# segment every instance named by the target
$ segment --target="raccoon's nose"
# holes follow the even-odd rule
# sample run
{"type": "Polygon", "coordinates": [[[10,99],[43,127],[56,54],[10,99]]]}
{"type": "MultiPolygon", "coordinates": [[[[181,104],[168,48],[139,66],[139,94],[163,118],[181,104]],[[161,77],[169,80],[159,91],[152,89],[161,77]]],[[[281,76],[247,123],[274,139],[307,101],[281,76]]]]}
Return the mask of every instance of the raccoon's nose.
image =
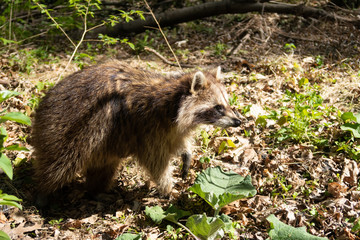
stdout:
{"type": "Polygon", "coordinates": [[[233,127],[237,127],[240,126],[241,122],[239,119],[235,118],[233,118],[233,127]]]}

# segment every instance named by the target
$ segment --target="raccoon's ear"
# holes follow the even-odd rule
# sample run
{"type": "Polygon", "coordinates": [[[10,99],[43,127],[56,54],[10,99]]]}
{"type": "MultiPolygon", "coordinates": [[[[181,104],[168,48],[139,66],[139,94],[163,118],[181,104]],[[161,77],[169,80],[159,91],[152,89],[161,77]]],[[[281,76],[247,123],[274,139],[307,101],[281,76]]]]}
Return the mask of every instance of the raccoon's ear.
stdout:
{"type": "Polygon", "coordinates": [[[199,71],[195,73],[193,78],[192,80],[190,92],[193,94],[201,88],[205,86],[207,83],[205,75],[200,71],[199,71]]]}

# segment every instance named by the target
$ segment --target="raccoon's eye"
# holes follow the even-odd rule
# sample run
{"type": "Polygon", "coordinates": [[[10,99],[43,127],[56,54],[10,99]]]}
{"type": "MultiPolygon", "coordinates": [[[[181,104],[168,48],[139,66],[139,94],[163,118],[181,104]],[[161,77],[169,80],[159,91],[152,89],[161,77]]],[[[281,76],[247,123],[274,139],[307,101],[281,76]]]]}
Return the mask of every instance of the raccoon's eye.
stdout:
{"type": "Polygon", "coordinates": [[[216,105],[215,108],[215,110],[221,114],[224,114],[225,110],[224,106],[222,105],[216,105]]]}

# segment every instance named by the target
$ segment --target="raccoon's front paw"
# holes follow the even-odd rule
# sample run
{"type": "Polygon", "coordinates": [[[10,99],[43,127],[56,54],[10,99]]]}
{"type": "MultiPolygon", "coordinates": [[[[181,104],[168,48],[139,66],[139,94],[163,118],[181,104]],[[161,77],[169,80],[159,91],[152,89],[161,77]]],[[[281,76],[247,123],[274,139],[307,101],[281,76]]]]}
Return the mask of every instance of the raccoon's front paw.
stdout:
{"type": "Polygon", "coordinates": [[[161,195],[168,197],[169,197],[172,191],[173,187],[173,183],[172,179],[168,179],[165,181],[163,181],[158,184],[158,189],[161,195]]]}

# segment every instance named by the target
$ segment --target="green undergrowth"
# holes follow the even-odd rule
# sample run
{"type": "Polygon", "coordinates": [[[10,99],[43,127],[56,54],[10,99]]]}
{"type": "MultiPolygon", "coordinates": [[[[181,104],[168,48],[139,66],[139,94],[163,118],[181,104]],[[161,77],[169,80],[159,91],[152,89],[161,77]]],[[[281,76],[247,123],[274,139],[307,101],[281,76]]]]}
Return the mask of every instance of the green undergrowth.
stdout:
{"type": "Polygon", "coordinates": [[[264,129],[269,129],[268,138],[273,139],[274,146],[289,146],[296,143],[314,146],[316,150],[331,154],[330,153],[335,145],[337,147],[336,151],[341,151],[346,153],[351,158],[359,160],[360,156],[359,147],[359,142],[355,139],[360,137],[360,120],[359,115],[351,112],[342,112],[335,107],[325,103],[320,93],[321,86],[314,84],[310,84],[308,79],[302,78],[298,84],[299,91],[294,91],[286,90],[283,98],[278,101],[280,106],[276,109],[267,108],[268,114],[260,116],[256,119],[256,125],[264,129]],[[340,134],[335,138],[333,137],[334,129],[340,130],[340,134]],[[272,129],[268,126],[274,126],[272,129]]]}
{"type": "MultiPolygon", "coordinates": [[[[236,230],[241,227],[237,222],[233,222],[230,216],[220,213],[221,208],[237,200],[252,197],[256,195],[256,190],[252,184],[250,175],[245,177],[231,171],[225,172],[219,167],[208,168],[200,173],[195,181],[194,185],[188,189],[209,204],[214,211],[213,216],[208,216],[208,213],[194,214],[190,211],[183,210],[171,204],[165,211],[161,206],[146,207],[145,214],[156,224],[163,225],[163,221],[166,220],[166,231],[171,234],[171,239],[181,239],[190,235],[195,239],[208,240],[227,238],[232,239],[239,239],[236,230]],[[181,228],[176,229],[167,223],[174,224],[181,228]],[[185,230],[187,233],[182,233],[181,229],[185,230]]],[[[270,223],[269,234],[270,239],[327,239],[314,236],[307,233],[305,228],[294,228],[283,223],[277,219],[274,215],[270,215],[267,219],[270,223]]],[[[142,234],[126,233],[117,238],[117,240],[130,239],[142,239],[142,234]]]]}

